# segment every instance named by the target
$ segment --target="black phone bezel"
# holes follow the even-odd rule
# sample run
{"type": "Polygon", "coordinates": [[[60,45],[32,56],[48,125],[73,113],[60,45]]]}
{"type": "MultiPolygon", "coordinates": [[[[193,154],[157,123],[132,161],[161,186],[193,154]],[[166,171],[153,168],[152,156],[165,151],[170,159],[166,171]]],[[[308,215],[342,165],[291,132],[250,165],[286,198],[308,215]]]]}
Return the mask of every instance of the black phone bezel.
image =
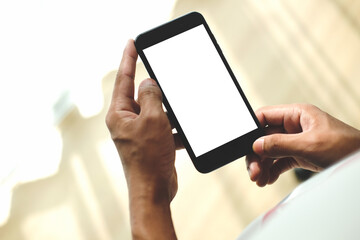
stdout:
{"type": "MultiPolygon", "coordinates": [[[[208,173],[243,156],[252,152],[252,145],[255,140],[263,135],[263,130],[256,116],[242,90],[237,80],[223,54],[203,16],[197,12],[192,12],[164,24],[141,34],[136,37],[135,46],[139,55],[143,62],[151,78],[152,78],[158,83],[163,95],[163,102],[168,112],[169,117],[175,126],[178,133],[180,135],[184,145],[196,169],[202,173],[208,173]],[[204,25],[204,26],[229,73],[243,100],[257,125],[256,129],[216,148],[206,153],[196,157],[175,115],[172,110],[171,106],[167,100],[166,95],[162,90],[161,86],[156,77],[142,49],[144,49],[189,30],[200,25],[204,25]]],[[[211,130],[209,130],[209,134],[211,134],[211,130]]]]}

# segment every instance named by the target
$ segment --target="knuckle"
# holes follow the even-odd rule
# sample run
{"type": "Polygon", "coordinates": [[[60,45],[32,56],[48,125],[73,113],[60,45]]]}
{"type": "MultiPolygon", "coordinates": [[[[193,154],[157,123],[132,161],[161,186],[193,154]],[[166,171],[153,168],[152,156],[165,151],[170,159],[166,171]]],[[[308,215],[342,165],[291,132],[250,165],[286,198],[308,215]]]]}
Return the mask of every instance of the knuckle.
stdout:
{"type": "Polygon", "coordinates": [[[320,136],[317,134],[308,134],[306,139],[303,140],[304,146],[303,145],[304,153],[305,154],[311,155],[312,153],[322,151],[325,145],[327,145],[326,143],[328,139],[325,139],[320,136]]]}
{"type": "Polygon", "coordinates": [[[116,122],[114,128],[117,131],[112,131],[110,130],[112,140],[116,143],[122,143],[130,141],[128,140],[132,138],[136,135],[133,132],[133,127],[128,124],[126,123],[128,122],[119,123],[121,122],[116,122]]]}
{"type": "Polygon", "coordinates": [[[142,89],[139,94],[139,98],[143,99],[156,97],[160,99],[161,100],[162,100],[161,98],[161,94],[158,93],[160,93],[158,88],[155,86],[149,86],[147,87],[142,89]]]}
{"type": "Polygon", "coordinates": [[[264,153],[267,155],[273,155],[279,152],[281,152],[281,146],[278,141],[271,141],[271,142],[264,146],[264,153]]]}
{"type": "Polygon", "coordinates": [[[110,133],[111,137],[114,142],[117,142],[123,138],[124,134],[125,133],[129,132],[130,129],[131,131],[131,125],[130,127],[127,121],[122,121],[119,116],[115,111],[113,111],[110,109],[107,114],[105,118],[105,123],[110,133]]]}
{"type": "Polygon", "coordinates": [[[274,136],[266,141],[264,143],[264,148],[263,146],[264,154],[268,156],[275,157],[281,156],[284,152],[284,147],[282,143],[282,135],[279,134],[279,135],[274,136]]]}
{"type": "Polygon", "coordinates": [[[321,110],[316,106],[312,104],[304,103],[302,104],[298,104],[297,106],[298,108],[309,112],[317,111],[321,110]]]}
{"type": "Polygon", "coordinates": [[[112,111],[110,110],[107,114],[105,118],[105,121],[106,125],[110,131],[113,127],[115,122],[115,117],[112,111]]]}
{"type": "Polygon", "coordinates": [[[148,113],[144,116],[143,123],[143,127],[150,131],[159,133],[160,134],[167,132],[171,133],[171,128],[170,123],[166,116],[166,115],[163,111],[157,110],[156,111],[152,111],[148,113]]]}
{"type": "Polygon", "coordinates": [[[165,113],[161,111],[157,110],[153,110],[148,112],[147,113],[144,118],[144,121],[148,124],[152,124],[152,125],[156,124],[160,124],[160,125],[164,124],[164,121],[166,117],[165,113]]]}

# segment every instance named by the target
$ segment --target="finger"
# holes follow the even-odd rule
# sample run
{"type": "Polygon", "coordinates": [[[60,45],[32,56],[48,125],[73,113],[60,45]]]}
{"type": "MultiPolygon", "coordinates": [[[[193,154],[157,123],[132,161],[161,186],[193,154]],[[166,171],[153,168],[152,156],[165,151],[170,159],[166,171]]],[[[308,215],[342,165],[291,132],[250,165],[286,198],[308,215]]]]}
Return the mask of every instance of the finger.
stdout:
{"type": "Polygon", "coordinates": [[[277,133],[286,133],[285,129],[281,126],[268,126],[264,128],[265,134],[265,135],[269,135],[277,133]]]}
{"type": "Polygon", "coordinates": [[[254,154],[248,154],[246,157],[246,162],[247,170],[249,174],[250,179],[255,182],[259,178],[261,171],[261,166],[260,161],[261,163],[259,156],[258,156],[254,154]]]}
{"type": "Polygon", "coordinates": [[[162,112],[163,112],[162,103],[162,95],[161,91],[154,80],[149,78],[150,79],[146,79],[140,83],[139,87],[138,96],[138,100],[140,107],[140,114],[154,113],[155,111],[162,112]]]}
{"type": "Polygon", "coordinates": [[[280,126],[284,128],[287,133],[297,133],[302,131],[300,123],[300,119],[302,111],[300,105],[280,105],[278,106],[269,106],[261,108],[256,111],[256,115],[260,123],[263,127],[268,126],[280,126]]]}
{"type": "Polygon", "coordinates": [[[178,133],[174,133],[173,135],[175,144],[176,150],[180,150],[184,148],[184,146],[179,134],[178,133]]]}
{"type": "Polygon", "coordinates": [[[137,54],[134,43],[134,40],[129,40],[123,52],[122,60],[121,61],[116,78],[113,93],[112,101],[117,104],[118,110],[127,109],[131,109],[134,102],[134,81],[136,66],[137,54]]]}
{"type": "Polygon", "coordinates": [[[265,156],[273,158],[280,158],[294,156],[298,156],[303,150],[301,135],[297,134],[273,134],[266,136],[262,137],[256,140],[253,145],[253,150],[257,155],[261,156],[265,156]]]}
{"type": "Polygon", "coordinates": [[[296,167],[298,167],[295,160],[292,158],[283,158],[276,160],[273,164],[270,169],[270,177],[268,183],[269,184],[273,184],[279,177],[279,176],[285,172],[290,170],[296,167]]]}
{"type": "Polygon", "coordinates": [[[267,158],[267,159],[261,162],[261,171],[259,176],[257,180],[256,179],[256,184],[260,187],[264,187],[268,183],[270,176],[270,169],[273,163],[274,159],[267,158]]]}

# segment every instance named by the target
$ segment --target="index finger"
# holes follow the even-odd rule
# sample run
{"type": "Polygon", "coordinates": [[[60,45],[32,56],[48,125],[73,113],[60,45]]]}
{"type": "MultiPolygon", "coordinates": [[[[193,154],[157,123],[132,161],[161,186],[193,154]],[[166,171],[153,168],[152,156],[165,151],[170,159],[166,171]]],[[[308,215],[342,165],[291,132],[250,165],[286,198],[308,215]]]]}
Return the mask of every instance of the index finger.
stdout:
{"type": "Polygon", "coordinates": [[[117,102],[120,106],[120,108],[124,108],[133,107],[129,105],[134,99],[134,82],[137,56],[138,56],[136,49],[135,48],[134,41],[132,39],[128,41],[123,53],[122,59],[119,67],[115,82],[112,99],[113,102],[117,102]]]}
{"type": "Polygon", "coordinates": [[[302,128],[300,122],[301,112],[301,107],[295,104],[293,105],[287,105],[269,106],[261,108],[256,111],[256,115],[262,127],[279,127],[283,129],[288,133],[292,133],[301,132],[302,128]]]}

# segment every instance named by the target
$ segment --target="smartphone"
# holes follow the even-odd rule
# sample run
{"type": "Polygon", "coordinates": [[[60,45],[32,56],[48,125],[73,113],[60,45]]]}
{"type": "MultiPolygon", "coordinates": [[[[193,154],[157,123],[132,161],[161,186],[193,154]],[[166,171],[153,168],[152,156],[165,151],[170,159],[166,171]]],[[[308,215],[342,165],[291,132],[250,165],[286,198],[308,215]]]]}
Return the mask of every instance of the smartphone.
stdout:
{"type": "Polygon", "coordinates": [[[252,109],[203,16],[197,12],[192,12],[165,24],[138,35],[135,41],[137,51],[151,78],[157,81],[163,95],[163,102],[170,119],[174,124],[195,167],[200,173],[207,173],[241,157],[252,152],[252,145],[255,140],[263,135],[263,131],[252,109]]]}

